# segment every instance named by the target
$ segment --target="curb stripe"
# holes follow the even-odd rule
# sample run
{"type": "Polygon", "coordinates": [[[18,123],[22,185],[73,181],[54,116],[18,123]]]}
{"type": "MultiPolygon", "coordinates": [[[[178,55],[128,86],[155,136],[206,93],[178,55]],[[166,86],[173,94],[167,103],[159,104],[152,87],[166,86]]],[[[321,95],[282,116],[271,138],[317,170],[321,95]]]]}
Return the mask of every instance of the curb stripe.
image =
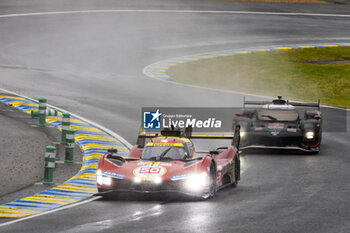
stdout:
{"type": "Polygon", "coordinates": [[[95,136],[101,136],[112,137],[108,134],[103,132],[93,132],[81,130],[76,130],[76,134],[83,134],[95,136]]]}
{"type": "Polygon", "coordinates": [[[89,140],[94,140],[98,141],[96,140],[107,141],[116,141],[115,138],[108,136],[100,136],[85,134],[75,134],[75,137],[76,141],[89,140]]]}
{"type": "MultiPolygon", "coordinates": [[[[72,125],[76,126],[87,127],[92,127],[91,125],[87,124],[79,123],[75,123],[71,121],[70,123],[71,127],[72,125]]],[[[57,128],[62,126],[62,122],[60,121],[56,121],[49,123],[53,125],[56,127],[57,127],[57,128]]]]}
{"type": "Polygon", "coordinates": [[[17,208],[13,207],[1,206],[0,209],[0,214],[2,210],[3,211],[9,211],[17,213],[21,212],[22,213],[28,214],[32,213],[33,214],[39,213],[42,211],[37,211],[25,209],[17,208]]]}
{"type": "Polygon", "coordinates": [[[65,183],[70,184],[77,184],[88,187],[89,186],[90,187],[94,187],[95,185],[95,183],[92,184],[90,183],[79,181],[72,180],[65,183]]]}
{"type": "Polygon", "coordinates": [[[82,166],[84,166],[92,164],[96,164],[96,166],[99,160],[97,159],[89,159],[91,160],[87,160],[82,163],[82,166]]]}
{"type": "MultiPolygon", "coordinates": [[[[95,154],[96,153],[100,153],[102,155],[106,153],[107,153],[107,149],[100,149],[90,148],[92,149],[88,149],[84,150],[84,156],[87,155],[95,154]]],[[[128,156],[129,154],[129,152],[118,151],[116,154],[122,156],[128,156]]]]}
{"type": "MultiPolygon", "coordinates": [[[[111,148],[111,145],[99,144],[92,143],[88,143],[80,147],[83,151],[90,149],[103,149],[107,150],[111,148]]],[[[127,148],[119,146],[113,146],[120,151],[130,151],[127,148]]]]}
{"type": "Polygon", "coordinates": [[[88,179],[78,178],[74,178],[76,179],[73,179],[66,182],[74,181],[85,182],[86,183],[95,184],[95,181],[92,181],[88,179]]]}
{"type": "MultiPolygon", "coordinates": [[[[86,122],[72,117],[71,120],[71,128],[76,130],[75,136],[77,145],[81,148],[83,155],[83,161],[82,166],[76,175],[57,187],[51,188],[35,194],[33,196],[25,197],[21,199],[0,205],[0,218],[17,218],[37,214],[90,198],[93,194],[97,192],[96,181],[96,169],[99,157],[106,153],[109,148],[113,147],[119,150],[117,154],[124,156],[128,156],[130,151],[126,145],[116,138],[108,134],[86,122]]],[[[38,103],[24,98],[12,96],[0,96],[0,102],[20,110],[30,115],[32,110],[38,110],[38,103]]],[[[47,116],[46,123],[52,125],[61,131],[62,121],[62,112],[58,110],[58,116],[47,116]]],[[[49,107],[47,109],[53,109],[49,107]]]]}
{"type": "Polygon", "coordinates": [[[94,144],[107,145],[113,145],[121,147],[123,146],[123,144],[119,142],[115,141],[105,141],[101,140],[87,139],[82,139],[84,140],[80,140],[76,142],[80,145],[94,144]]]}
{"type": "Polygon", "coordinates": [[[49,203],[63,205],[72,203],[72,201],[65,201],[54,199],[45,198],[35,197],[26,197],[28,198],[24,198],[22,199],[27,200],[40,201],[42,203],[49,203]]]}
{"type": "Polygon", "coordinates": [[[62,197],[66,198],[77,199],[75,200],[79,201],[83,199],[90,197],[90,195],[87,196],[74,194],[69,194],[58,192],[51,191],[49,192],[44,192],[42,193],[46,193],[46,194],[58,197],[62,197]]]}
{"type": "Polygon", "coordinates": [[[83,161],[87,161],[91,159],[99,159],[101,155],[100,153],[94,153],[90,155],[88,155],[83,157],[83,161]]]}

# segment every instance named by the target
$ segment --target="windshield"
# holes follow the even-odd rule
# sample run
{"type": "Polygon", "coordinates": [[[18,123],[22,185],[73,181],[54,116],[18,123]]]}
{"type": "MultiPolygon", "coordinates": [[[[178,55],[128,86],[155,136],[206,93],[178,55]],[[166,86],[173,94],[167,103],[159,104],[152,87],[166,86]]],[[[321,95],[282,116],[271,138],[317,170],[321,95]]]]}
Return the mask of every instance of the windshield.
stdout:
{"type": "Polygon", "coordinates": [[[290,110],[271,110],[263,109],[258,111],[258,118],[259,120],[270,121],[296,121],[298,118],[298,114],[296,111],[290,110]]]}
{"type": "Polygon", "coordinates": [[[180,160],[185,159],[185,152],[184,147],[178,147],[170,146],[172,147],[162,146],[149,146],[144,148],[142,155],[142,159],[160,159],[165,158],[169,159],[180,160]]]}

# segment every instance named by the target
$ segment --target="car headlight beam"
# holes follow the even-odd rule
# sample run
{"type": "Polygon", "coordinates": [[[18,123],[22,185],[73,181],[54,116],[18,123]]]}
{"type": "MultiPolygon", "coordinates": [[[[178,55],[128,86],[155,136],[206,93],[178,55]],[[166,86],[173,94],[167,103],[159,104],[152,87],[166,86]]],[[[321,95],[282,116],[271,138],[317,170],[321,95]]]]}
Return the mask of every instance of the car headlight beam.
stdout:
{"type": "Polygon", "coordinates": [[[314,137],[314,132],[310,131],[308,133],[307,131],[305,135],[306,139],[313,139],[314,137]]]}
{"type": "Polygon", "coordinates": [[[98,169],[96,173],[96,182],[101,185],[102,185],[103,181],[102,180],[102,171],[98,169]]]}
{"type": "Polygon", "coordinates": [[[108,186],[110,186],[112,183],[112,178],[107,176],[103,176],[102,179],[102,184],[108,186]]]}
{"type": "Polygon", "coordinates": [[[162,183],[162,178],[158,176],[154,178],[153,181],[155,184],[159,184],[162,183]]]}
{"type": "Polygon", "coordinates": [[[209,182],[208,181],[208,174],[205,172],[203,172],[199,174],[195,174],[190,176],[186,179],[186,188],[191,191],[200,191],[204,188],[203,187],[207,186],[209,182]]]}
{"type": "Polygon", "coordinates": [[[99,185],[103,185],[110,186],[112,183],[112,178],[108,176],[103,176],[103,174],[101,170],[99,168],[96,172],[96,181],[99,185]]]}
{"type": "Polygon", "coordinates": [[[141,183],[142,179],[141,177],[135,176],[133,180],[135,184],[136,183],[141,183]]]}

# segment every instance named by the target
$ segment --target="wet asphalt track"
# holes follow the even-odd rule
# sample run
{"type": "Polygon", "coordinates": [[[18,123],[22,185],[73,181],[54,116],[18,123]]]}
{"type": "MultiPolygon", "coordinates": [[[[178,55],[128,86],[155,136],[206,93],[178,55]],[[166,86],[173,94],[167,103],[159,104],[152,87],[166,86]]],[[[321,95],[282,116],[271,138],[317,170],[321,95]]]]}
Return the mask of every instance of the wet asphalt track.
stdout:
{"type": "MultiPolygon", "coordinates": [[[[107,127],[134,143],[140,121],[140,107],[148,106],[241,106],[242,95],[170,84],[147,78],[141,73],[144,66],[162,59],[216,50],[252,48],[276,45],[291,45],[296,44],[350,42],[350,19],[330,17],[191,13],[180,13],[121,12],[115,13],[97,13],[52,15],[0,18],[0,87],[33,97],[46,96],[51,104],[64,108],[107,127]],[[12,65],[23,67],[14,69],[5,68],[12,65]]],[[[238,188],[229,188],[218,192],[215,198],[204,202],[181,201],[137,198],[109,201],[98,200],[79,206],[24,221],[0,228],[1,232],[18,232],[22,231],[43,232],[95,232],[99,231],[114,232],[350,232],[350,162],[349,149],[350,133],[324,133],[322,152],[318,155],[305,155],[294,152],[252,152],[244,156],[244,172],[238,188]]],[[[51,11],[106,9],[139,9],[224,10],[333,13],[350,14],[350,5],[330,5],[238,3],[211,1],[127,1],[73,1],[49,1],[33,0],[20,2],[7,0],[0,3],[0,14],[51,11]]]]}

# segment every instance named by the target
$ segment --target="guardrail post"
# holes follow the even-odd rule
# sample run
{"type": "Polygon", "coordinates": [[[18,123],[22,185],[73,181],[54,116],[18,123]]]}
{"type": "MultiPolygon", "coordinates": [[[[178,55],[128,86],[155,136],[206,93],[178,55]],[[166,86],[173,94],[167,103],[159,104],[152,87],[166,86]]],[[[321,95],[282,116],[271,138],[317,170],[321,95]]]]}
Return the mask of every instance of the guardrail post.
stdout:
{"type": "Polygon", "coordinates": [[[31,117],[34,118],[39,116],[39,111],[37,110],[32,110],[31,113],[31,117]]]}
{"type": "Polygon", "coordinates": [[[53,172],[55,167],[56,155],[56,147],[54,146],[48,146],[46,147],[45,158],[45,168],[43,184],[53,184],[53,172]]]}
{"type": "Polygon", "coordinates": [[[52,108],[46,110],[46,116],[57,116],[58,115],[58,111],[55,109],[50,109],[52,108]]]}
{"type": "Polygon", "coordinates": [[[65,162],[68,163],[73,163],[74,161],[74,155],[75,137],[75,130],[73,129],[68,129],[66,132],[66,138],[65,155],[65,162]]]}
{"type": "Polygon", "coordinates": [[[69,128],[70,130],[70,113],[63,113],[62,122],[62,129],[61,140],[61,144],[65,144],[66,142],[66,133],[69,128]]]}
{"type": "MultiPolygon", "coordinates": [[[[58,115],[58,111],[55,109],[46,109],[46,116],[56,116],[58,115]]],[[[39,111],[37,110],[32,110],[31,113],[31,117],[34,118],[39,116],[39,111]]]]}
{"type": "Polygon", "coordinates": [[[39,126],[41,127],[45,127],[46,125],[46,107],[47,109],[46,104],[47,100],[44,98],[40,98],[39,101],[39,126]]]}

